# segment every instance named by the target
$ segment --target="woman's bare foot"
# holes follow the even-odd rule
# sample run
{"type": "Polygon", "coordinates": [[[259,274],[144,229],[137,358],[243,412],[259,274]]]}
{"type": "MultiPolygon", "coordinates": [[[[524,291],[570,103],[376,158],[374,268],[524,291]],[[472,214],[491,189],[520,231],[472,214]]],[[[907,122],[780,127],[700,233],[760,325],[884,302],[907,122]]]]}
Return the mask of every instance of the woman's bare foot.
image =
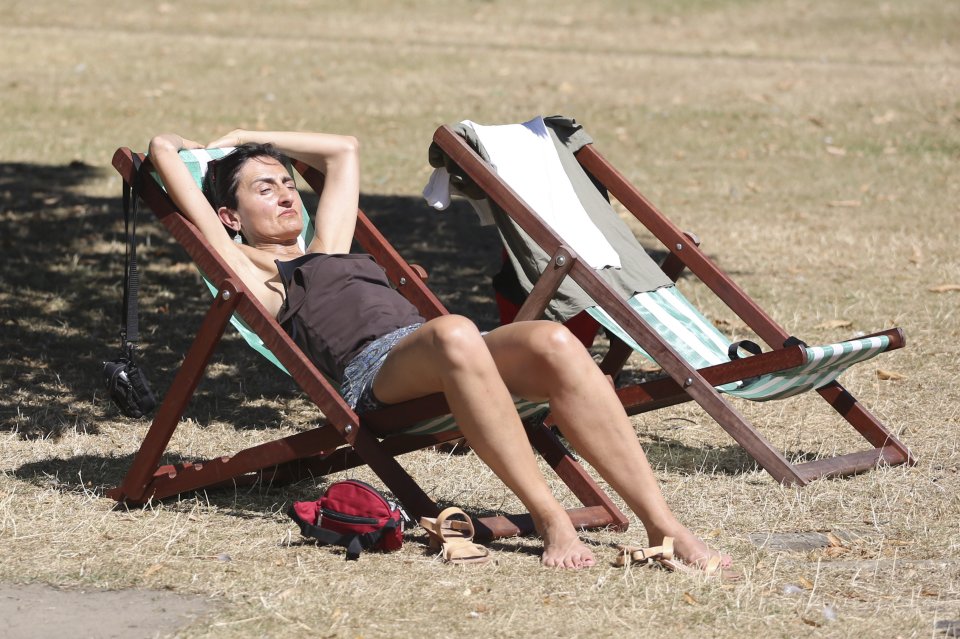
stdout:
{"type": "Polygon", "coordinates": [[[588,568],[594,566],[596,561],[592,551],[580,540],[565,511],[562,516],[542,523],[538,528],[542,539],[544,548],[542,558],[542,565],[555,568],[574,569],[588,568]]]}

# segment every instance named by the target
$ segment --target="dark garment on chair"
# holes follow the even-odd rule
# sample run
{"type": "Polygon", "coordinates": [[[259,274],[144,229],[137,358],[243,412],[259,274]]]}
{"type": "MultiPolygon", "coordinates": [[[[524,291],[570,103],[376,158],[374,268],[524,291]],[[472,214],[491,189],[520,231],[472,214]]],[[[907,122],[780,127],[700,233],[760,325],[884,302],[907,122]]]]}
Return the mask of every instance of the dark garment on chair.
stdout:
{"type": "Polygon", "coordinates": [[[369,255],[311,253],[290,261],[276,261],[286,292],[286,300],[277,318],[283,328],[324,374],[340,383],[347,365],[368,343],[400,328],[425,321],[414,306],[391,287],[382,268],[369,255]]]}

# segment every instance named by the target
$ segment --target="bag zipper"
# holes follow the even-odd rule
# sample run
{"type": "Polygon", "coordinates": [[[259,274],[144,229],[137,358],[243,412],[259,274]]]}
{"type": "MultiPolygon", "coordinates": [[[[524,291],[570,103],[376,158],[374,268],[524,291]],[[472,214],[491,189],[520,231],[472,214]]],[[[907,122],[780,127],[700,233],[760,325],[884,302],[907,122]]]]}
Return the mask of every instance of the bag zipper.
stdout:
{"type": "MultiPolygon", "coordinates": [[[[349,515],[321,508],[318,525],[322,525],[322,519],[325,517],[346,523],[376,525],[380,525],[380,519],[349,515]]],[[[383,505],[387,508],[388,512],[392,512],[397,509],[381,495],[378,490],[371,485],[363,481],[362,480],[344,480],[343,483],[347,483],[359,486],[366,489],[370,493],[378,498],[383,505]]]]}
{"type": "Polygon", "coordinates": [[[388,500],[373,486],[361,480],[351,480],[344,480],[345,483],[350,483],[362,486],[368,489],[378,496],[387,507],[390,513],[399,512],[400,516],[399,526],[401,530],[405,530],[413,525],[414,521],[398,501],[388,500]]]}
{"type": "Polygon", "coordinates": [[[379,525],[380,519],[349,515],[321,508],[320,511],[320,523],[317,525],[322,525],[323,518],[327,518],[346,523],[379,525]]]}

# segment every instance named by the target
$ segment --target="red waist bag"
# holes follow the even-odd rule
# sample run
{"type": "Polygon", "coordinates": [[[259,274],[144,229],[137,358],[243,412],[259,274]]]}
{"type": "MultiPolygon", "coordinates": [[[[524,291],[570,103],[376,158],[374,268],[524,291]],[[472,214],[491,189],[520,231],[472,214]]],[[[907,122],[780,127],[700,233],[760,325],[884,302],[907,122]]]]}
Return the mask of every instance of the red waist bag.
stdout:
{"type": "Polygon", "coordinates": [[[339,545],[347,548],[346,560],[357,560],[362,549],[388,551],[401,548],[404,523],[407,518],[397,504],[389,501],[372,486],[357,480],[338,481],[330,485],[319,500],[308,502],[295,502],[286,513],[299,525],[302,536],[316,538],[321,545],[339,545]]]}

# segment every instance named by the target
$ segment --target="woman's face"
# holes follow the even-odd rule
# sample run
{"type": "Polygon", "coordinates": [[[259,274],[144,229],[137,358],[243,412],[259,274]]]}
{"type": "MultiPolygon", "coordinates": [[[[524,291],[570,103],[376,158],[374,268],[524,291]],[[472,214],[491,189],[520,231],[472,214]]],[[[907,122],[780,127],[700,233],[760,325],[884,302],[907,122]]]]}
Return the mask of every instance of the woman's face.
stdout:
{"type": "Polygon", "coordinates": [[[248,160],[240,169],[236,196],[238,207],[235,213],[247,243],[254,245],[269,243],[279,243],[286,244],[297,239],[302,231],[302,203],[293,179],[284,165],[269,157],[259,157],[248,160]]]}

